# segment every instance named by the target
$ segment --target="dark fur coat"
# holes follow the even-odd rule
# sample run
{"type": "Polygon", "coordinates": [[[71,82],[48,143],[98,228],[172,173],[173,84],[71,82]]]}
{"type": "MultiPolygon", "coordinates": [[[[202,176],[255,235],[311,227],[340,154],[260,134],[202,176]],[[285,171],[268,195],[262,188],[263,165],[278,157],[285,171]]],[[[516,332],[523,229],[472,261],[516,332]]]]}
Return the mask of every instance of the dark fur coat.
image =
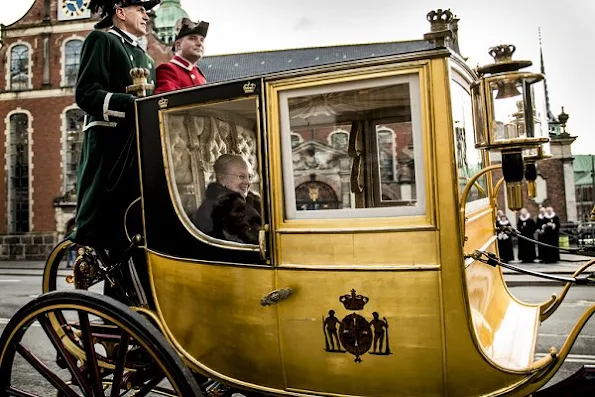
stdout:
{"type": "Polygon", "coordinates": [[[261,206],[259,197],[249,191],[247,198],[243,198],[241,194],[230,190],[215,181],[207,187],[205,199],[196,212],[193,217],[193,222],[200,230],[209,235],[216,238],[243,243],[254,244],[258,244],[258,234],[262,224],[260,210],[261,206]]]}

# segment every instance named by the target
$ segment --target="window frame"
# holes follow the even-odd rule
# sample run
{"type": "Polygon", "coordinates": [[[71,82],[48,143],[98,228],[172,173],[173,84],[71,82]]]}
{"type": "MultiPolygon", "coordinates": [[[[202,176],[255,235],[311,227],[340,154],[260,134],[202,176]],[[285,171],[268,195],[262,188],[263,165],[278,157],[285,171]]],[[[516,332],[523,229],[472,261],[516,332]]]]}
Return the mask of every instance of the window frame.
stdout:
{"type": "Polygon", "coordinates": [[[214,105],[240,101],[244,101],[250,99],[254,100],[255,110],[255,123],[256,151],[257,161],[260,168],[260,175],[258,183],[261,202],[261,214],[263,226],[266,222],[267,211],[264,207],[263,195],[265,194],[264,185],[265,173],[262,150],[261,123],[260,117],[261,101],[260,97],[256,95],[249,95],[249,96],[234,98],[227,98],[204,102],[200,102],[189,105],[180,106],[159,110],[159,122],[165,173],[169,191],[170,199],[180,221],[186,230],[196,239],[211,246],[221,248],[240,251],[246,251],[257,252],[262,251],[258,244],[251,244],[219,239],[208,235],[199,229],[192,221],[182,206],[182,201],[178,190],[173,167],[171,138],[168,129],[167,118],[168,114],[174,114],[181,111],[199,108],[208,108],[214,105]]]}
{"type": "Polygon", "coordinates": [[[279,126],[282,176],[283,184],[283,222],[318,220],[359,219],[394,217],[427,217],[429,210],[427,201],[431,193],[427,186],[429,178],[424,160],[425,144],[425,134],[423,109],[422,78],[419,71],[411,68],[402,72],[389,75],[371,75],[364,78],[335,81],[321,80],[303,86],[289,87],[278,91],[279,126]],[[339,92],[370,88],[385,87],[405,83],[409,84],[409,92],[414,153],[415,158],[422,160],[416,162],[415,174],[417,195],[416,205],[406,206],[382,206],[374,208],[355,208],[334,210],[298,211],[296,206],[295,183],[293,172],[291,138],[291,128],[289,120],[289,107],[288,100],[292,98],[318,94],[339,92]]]}
{"type": "MultiPolygon", "coordinates": [[[[69,130],[68,125],[68,113],[72,111],[78,111],[82,112],[83,120],[85,116],[84,111],[75,105],[71,105],[63,110],[61,115],[62,121],[62,135],[62,151],[61,155],[62,163],[62,190],[64,195],[69,194],[68,185],[67,187],[68,182],[66,176],[66,172],[68,164],[67,160],[68,156],[68,137],[67,135],[69,130]]],[[[80,135],[81,133],[81,149],[82,147],[83,132],[81,127],[80,135]]],[[[75,184],[76,182],[76,176],[75,178],[75,184]]]]}
{"type": "Polygon", "coordinates": [[[16,234],[23,233],[28,233],[34,230],[32,207],[32,170],[33,166],[32,161],[33,156],[32,149],[32,123],[33,119],[31,113],[27,110],[18,108],[6,114],[5,123],[6,127],[7,147],[5,154],[5,160],[7,167],[7,219],[7,232],[16,234]],[[12,132],[11,117],[22,113],[27,119],[27,164],[28,168],[27,172],[28,184],[27,200],[28,212],[28,231],[14,231],[14,215],[12,209],[13,205],[12,194],[11,172],[12,166],[12,132]]]}
{"type": "Polygon", "coordinates": [[[73,36],[64,40],[61,47],[61,69],[60,67],[61,80],[60,87],[75,87],[78,75],[78,69],[80,66],[80,55],[82,51],[82,47],[84,38],[79,36],[73,36]],[[71,85],[67,80],[66,67],[67,69],[67,55],[66,51],[67,49],[67,45],[72,42],[80,42],[79,54],[79,58],[77,64],[77,76],[71,85]]]}
{"type": "Polygon", "coordinates": [[[18,92],[32,89],[32,45],[25,41],[19,40],[9,46],[7,50],[6,77],[6,85],[7,91],[14,91],[18,92]],[[19,46],[23,46],[27,48],[27,80],[25,88],[17,89],[13,89],[12,70],[12,66],[13,52],[14,48],[19,46]]]}
{"type": "MultiPolygon", "coordinates": [[[[451,91],[450,98],[450,105],[451,125],[454,147],[456,178],[457,182],[456,187],[458,194],[457,196],[460,201],[462,191],[458,182],[459,178],[459,170],[456,158],[456,148],[455,131],[453,109],[453,100],[452,85],[457,84],[466,92],[469,94],[470,103],[471,121],[471,128],[473,129],[473,133],[471,137],[475,143],[475,126],[473,122],[473,106],[471,100],[471,91],[470,86],[473,81],[464,74],[454,63],[449,70],[449,90],[451,91]]],[[[465,202],[465,210],[466,214],[473,213],[490,205],[490,198],[491,190],[490,186],[491,182],[488,175],[484,175],[486,183],[486,188],[487,196],[473,201],[465,202]]],[[[488,157],[485,152],[480,149],[476,149],[481,152],[484,167],[489,166],[488,161],[488,157]]]]}

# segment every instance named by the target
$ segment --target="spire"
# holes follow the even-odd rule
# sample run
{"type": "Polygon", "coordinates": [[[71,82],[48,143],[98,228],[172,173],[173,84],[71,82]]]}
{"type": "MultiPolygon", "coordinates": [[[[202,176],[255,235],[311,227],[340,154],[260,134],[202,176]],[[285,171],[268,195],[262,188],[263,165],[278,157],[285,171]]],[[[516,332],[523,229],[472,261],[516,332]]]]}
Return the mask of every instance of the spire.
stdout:
{"type": "MultiPolygon", "coordinates": [[[[557,121],[555,117],[551,111],[550,105],[549,96],[547,85],[547,77],[544,82],[545,98],[546,102],[546,106],[548,121],[557,121]]],[[[539,45],[540,51],[540,63],[541,73],[545,75],[545,69],[543,56],[542,41],[541,30],[538,26],[539,45]]]]}
{"type": "Polygon", "coordinates": [[[169,45],[173,44],[176,34],[175,26],[177,21],[183,18],[188,18],[188,14],[181,6],[180,0],[162,0],[159,8],[155,13],[154,29],[156,37],[162,42],[169,45]]]}

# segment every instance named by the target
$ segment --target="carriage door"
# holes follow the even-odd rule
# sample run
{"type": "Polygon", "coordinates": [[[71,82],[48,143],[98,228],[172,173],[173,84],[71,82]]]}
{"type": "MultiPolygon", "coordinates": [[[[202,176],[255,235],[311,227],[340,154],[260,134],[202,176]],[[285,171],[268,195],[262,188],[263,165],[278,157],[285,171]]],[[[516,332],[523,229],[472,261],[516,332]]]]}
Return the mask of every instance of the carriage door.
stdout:
{"type": "Polygon", "coordinates": [[[170,93],[163,97],[147,100],[147,111],[142,113],[140,141],[143,157],[143,203],[147,245],[156,305],[171,338],[180,347],[184,357],[195,369],[256,387],[282,388],[283,380],[279,362],[277,313],[261,306],[261,299],[275,289],[274,270],[266,256],[264,248],[266,241],[265,225],[269,223],[263,186],[266,174],[262,166],[260,80],[243,81],[170,93]],[[159,120],[154,109],[159,106],[159,120]]]}
{"type": "Polygon", "coordinates": [[[278,290],[291,288],[292,294],[277,304],[281,349],[287,390],[294,392],[371,395],[434,395],[442,386],[440,382],[432,385],[412,374],[429,371],[440,373],[441,342],[435,222],[427,209],[431,204],[424,160],[424,139],[421,119],[420,68],[411,67],[411,72],[335,76],[268,83],[269,110],[279,109],[278,114],[269,114],[271,168],[273,256],[278,290]],[[412,359],[402,371],[403,380],[398,391],[383,381],[399,365],[395,347],[412,359]],[[429,292],[423,296],[409,294],[412,282],[429,292]],[[417,334],[398,335],[400,325],[424,331],[417,334]]]}

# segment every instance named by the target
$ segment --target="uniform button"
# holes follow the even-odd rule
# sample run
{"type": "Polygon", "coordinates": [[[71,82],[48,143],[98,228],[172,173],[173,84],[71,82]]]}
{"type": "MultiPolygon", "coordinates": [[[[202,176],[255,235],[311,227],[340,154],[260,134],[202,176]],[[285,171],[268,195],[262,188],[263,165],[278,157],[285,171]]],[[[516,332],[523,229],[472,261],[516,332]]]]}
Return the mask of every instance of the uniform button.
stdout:
{"type": "Polygon", "coordinates": [[[134,59],[132,55],[130,55],[130,56],[131,61],[135,60],[134,59]]]}
{"type": "Polygon", "coordinates": [[[195,79],[195,76],[193,75],[189,76],[192,78],[190,79],[195,79]]]}
{"type": "Polygon", "coordinates": [[[148,67],[149,69],[152,68],[152,64],[150,63],[148,63],[148,67]]]}

